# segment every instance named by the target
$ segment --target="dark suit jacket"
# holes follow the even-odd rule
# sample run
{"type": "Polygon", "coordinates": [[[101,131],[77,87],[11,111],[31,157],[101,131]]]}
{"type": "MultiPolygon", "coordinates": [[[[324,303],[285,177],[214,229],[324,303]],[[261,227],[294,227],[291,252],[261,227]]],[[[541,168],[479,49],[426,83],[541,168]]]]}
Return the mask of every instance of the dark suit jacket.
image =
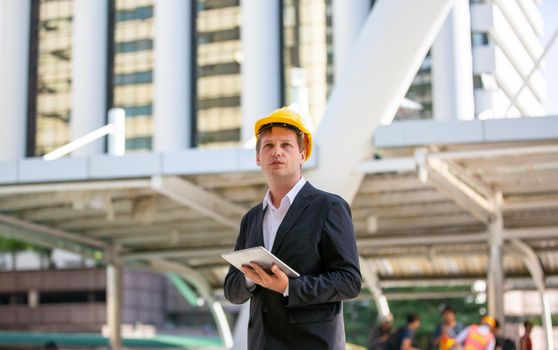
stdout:
{"type": "MultiPolygon", "coordinates": [[[[357,296],[360,292],[361,280],[355,237],[349,206],[341,197],[318,190],[307,182],[299,192],[278,229],[272,252],[302,276],[289,280],[289,296],[285,297],[281,294],[259,286],[250,291],[246,288],[244,273],[231,266],[224,282],[225,297],[231,302],[239,304],[250,299],[250,318],[248,328],[248,339],[249,349],[255,350],[268,349],[345,349],[345,338],[342,305],[341,301],[357,296]]],[[[264,245],[263,241],[262,224],[264,212],[261,202],[246,214],[242,220],[235,250],[264,245]]]]}

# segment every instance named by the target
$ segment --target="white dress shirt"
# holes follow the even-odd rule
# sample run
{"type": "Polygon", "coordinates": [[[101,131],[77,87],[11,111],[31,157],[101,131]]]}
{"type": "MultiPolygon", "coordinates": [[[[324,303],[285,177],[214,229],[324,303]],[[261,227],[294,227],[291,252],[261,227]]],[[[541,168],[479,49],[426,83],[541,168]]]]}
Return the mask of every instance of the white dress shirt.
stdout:
{"type": "MultiPolygon", "coordinates": [[[[307,181],[302,176],[300,179],[286,195],[282,199],[279,208],[276,208],[273,204],[270,190],[268,190],[262,203],[264,212],[263,223],[263,233],[264,247],[269,251],[271,251],[275,240],[278,229],[286,214],[298,194],[307,181]]],[[[254,286],[254,282],[246,278],[246,286],[250,288],[254,286]]],[[[288,285],[284,293],[284,295],[288,297],[288,285]]]]}

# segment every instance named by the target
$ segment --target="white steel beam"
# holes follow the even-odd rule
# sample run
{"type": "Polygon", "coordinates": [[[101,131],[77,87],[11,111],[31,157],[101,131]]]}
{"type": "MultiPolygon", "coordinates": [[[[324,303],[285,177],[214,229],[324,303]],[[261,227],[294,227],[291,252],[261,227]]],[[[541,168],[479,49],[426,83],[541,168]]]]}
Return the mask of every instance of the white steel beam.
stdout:
{"type": "Polygon", "coordinates": [[[504,306],[503,302],[504,288],[504,281],[505,279],[503,267],[503,244],[504,240],[503,229],[503,218],[500,207],[502,197],[501,194],[497,194],[494,201],[496,212],[488,226],[489,260],[487,275],[487,293],[489,314],[502,322],[502,329],[505,329],[504,306]]]}
{"type": "MultiPolygon", "coordinates": [[[[486,243],[490,235],[486,232],[474,232],[470,233],[448,234],[417,236],[407,236],[383,238],[362,238],[358,239],[358,248],[369,247],[373,248],[382,247],[421,246],[441,245],[450,244],[457,245],[467,243],[486,243]]],[[[519,239],[537,239],[556,238],[558,235],[558,226],[537,228],[503,229],[502,234],[504,240],[519,239]]]]}
{"type": "Polygon", "coordinates": [[[360,262],[360,266],[363,279],[366,285],[372,294],[375,301],[378,312],[382,317],[387,317],[390,313],[389,306],[386,297],[383,293],[379,283],[379,279],[378,272],[372,260],[359,257],[360,262]]]}
{"type": "Polygon", "coordinates": [[[190,68],[193,60],[193,53],[191,36],[192,24],[192,2],[180,0],[154,1],[154,29],[155,33],[154,48],[154,82],[153,86],[154,98],[153,125],[154,132],[153,141],[154,152],[173,151],[188,148],[192,145],[190,140],[192,120],[191,109],[193,92],[191,90],[192,73],[190,68]]]}
{"type": "Polygon", "coordinates": [[[241,103],[243,122],[241,129],[241,140],[244,144],[254,139],[253,128],[256,120],[266,115],[276,108],[280,107],[281,99],[281,65],[280,36],[281,24],[279,23],[281,10],[281,1],[275,0],[262,1],[258,0],[244,0],[240,2],[242,21],[241,31],[242,59],[242,98],[241,103]]]}
{"type": "Polygon", "coordinates": [[[7,161],[18,160],[25,157],[27,109],[28,103],[27,99],[28,95],[29,47],[31,7],[32,0],[17,0],[15,1],[0,1],[0,104],[1,108],[0,119],[0,161],[9,160],[7,161]]]}
{"type": "Polygon", "coordinates": [[[344,68],[346,60],[349,55],[354,44],[357,39],[362,28],[370,11],[370,0],[333,0],[332,4],[333,12],[332,18],[333,22],[333,27],[334,61],[335,65],[334,76],[335,80],[339,79],[344,68]]]}
{"type": "Polygon", "coordinates": [[[110,247],[107,251],[108,258],[107,275],[107,323],[109,331],[109,340],[111,349],[120,350],[122,349],[122,337],[121,332],[122,314],[123,292],[123,266],[117,255],[116,247],[110,247]]]}
{"type": "Polygon", "coordinates": [[[159,176],[152,177],[152,189],[179,203],[215,220],[220,223],[236,230],[239,228],[241,216],[246,213],[247,209],[243,207],[228,201],[212,192],[204,190],[190,182],[180,178],[171,176],[167,177],[159,176]]]}
{"type": "Polygon", "coordinates": [[[212,289],[203,276],[189,267],[166,260],[150,259],[149,261],[149,267],[158,272],[173,272],[180,275],[192,285],[193,285],[207,303],[216,323],[221,338],[226,349],[231,349],[233,345],[232,333],[221,304],[215,300],[212,289]]]}
{"type": "Polygon", "coordinates": [[[319,169],[309,170],[306,175],[311,182],[324,189],[339,194],[351,204],[365,174],[353,172],[363,160],[371,156],[371,140],[374,132],[382,120],[391,120],[395,114],[418,69],[453,3],[453,0],[433,0],[426,2],[421,2],[410,0],[377,1],[356,42],[346,63],[347,68],[337,82],[330,97],[327,110],[316,133],[316,142],[319,146],[316,156],[319,160],[319,169]],[[394,22],[406,24],[393,26],[394,22]]]}
{"type": "Polygon", "coordinates": [[[485,198],[456,176],[450,172],[450,169],[448,164],[436,159],[427,159],[424,166],[427,172],[427,181],[434,186],[441,192],[445,194],[454,200],[456,204],[482,222],[488,223],[495,214],[496,210],[493,201],[489,198],[485,198]]]}
{"type": "Polygon", "coordinates": [[[195,258],[214,257],[218,257],[225,251],[232,249],[230,245],[221,245],[219,244],[210,248],[197,248],[163,249],[152,250],[121,253],[120,257],[127,260],[148,259],[177,258],[188,259],[195,258]]]}
{"type": "Polygon", "coordinates": [[[25,221],[2,214],[0,214],[0,222],[9,225],[27,230],[33,232],[35,232],[51,239],[55,239],[62,240],[81,245],[84,245],[101,249],[106,249],[107,245],[105,242],[80,235],[49,227],[25,221]]]}
{"type": "Polygon", "coordinates": [[[553,329],[552,325],[550,305],[548,300],[545,295],[545,280],[544,271],[538,257],[531,247],[518,239],[512,239],[511,242],[510,247],[515,254],[523,260],[524,264],[530,272],[533,282],[539,293],[542,309],[542,313],[541,317],[545,331],[546,349],[554,349],[553,329]]]}
{"type": "Polygon", "coordinates": [[[150,180],[144,179],[139,179],[137,180],[124,180],[96,181],[74,182],[55,183],[47,184],[26,184],[20,185],[0,186],[0,195],[21,194],[31,193],[50,192],[79,191],[108,190],[138,189],[150,187],[150,180]]]}
{"type": "Polygon", "coordinates": [[[71,152],[75,155],[84,156],[102,154],[104,150],[104,145],[102,141],[91,142],[107,134],[113,126],[104,126],[107,105],[106,96],[107,81],[106,83],[107,60],[102,58],[107,56],[107,40],[109,5],[109,0],[92,1],[86,0],[75,0],[73,8],[72,29],[72,61],[71,107],[72,115],[70,122],[71,137],[73,141],[44,156],[44,160],[52,160],[71,152]]]}

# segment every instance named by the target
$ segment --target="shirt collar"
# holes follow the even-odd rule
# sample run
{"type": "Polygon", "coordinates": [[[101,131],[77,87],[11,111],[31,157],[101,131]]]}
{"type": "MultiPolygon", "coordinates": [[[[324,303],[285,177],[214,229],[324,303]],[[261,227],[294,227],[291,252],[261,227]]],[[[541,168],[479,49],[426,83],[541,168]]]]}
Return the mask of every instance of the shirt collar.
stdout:
{"type": "MultiPolygon", "coordinates": [[[[292,204],[297,195],[305,184],[306,182],[305,178],[302,175],[301,177],[297,183],[291,189],[282,200],[282,202],[286,198],[288,198],[290,204],[292,204]]],[[[265,195],[264,199],[262,203],[264,211],[270,204],[273,208],[270,191],[269,188],[265,195]]]]}

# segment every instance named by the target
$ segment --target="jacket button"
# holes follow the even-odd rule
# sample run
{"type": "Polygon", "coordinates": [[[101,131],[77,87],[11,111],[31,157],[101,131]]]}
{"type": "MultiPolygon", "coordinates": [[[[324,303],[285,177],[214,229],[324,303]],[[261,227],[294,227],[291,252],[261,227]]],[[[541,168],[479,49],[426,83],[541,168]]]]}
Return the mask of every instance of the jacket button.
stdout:
{"type": "Polygon", "coordinates": [[[268,312],[268,307],[267,306],[263,306],[262,309],[262,310],[264,313],[268,312]]]}

